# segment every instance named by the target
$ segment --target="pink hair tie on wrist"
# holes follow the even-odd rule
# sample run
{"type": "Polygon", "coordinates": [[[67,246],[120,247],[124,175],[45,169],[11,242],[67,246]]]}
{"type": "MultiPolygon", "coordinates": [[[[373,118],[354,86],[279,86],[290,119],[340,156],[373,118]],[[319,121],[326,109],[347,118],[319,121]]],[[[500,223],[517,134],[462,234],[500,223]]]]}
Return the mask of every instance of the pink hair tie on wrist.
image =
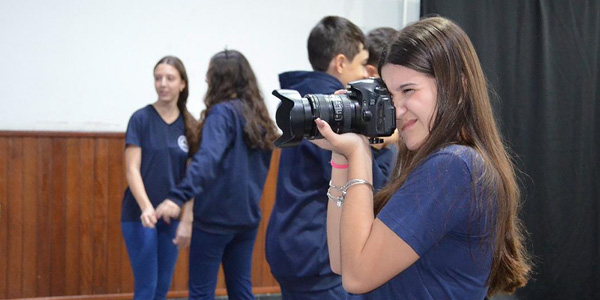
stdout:
{"type": "Polygon", "coordinates": [[[332,160],[331,159],[330,163],[333,168],[340,169],[346,169],[348,168],[348,164],[344,164],[344,165],[337,164],[332,160]]]}

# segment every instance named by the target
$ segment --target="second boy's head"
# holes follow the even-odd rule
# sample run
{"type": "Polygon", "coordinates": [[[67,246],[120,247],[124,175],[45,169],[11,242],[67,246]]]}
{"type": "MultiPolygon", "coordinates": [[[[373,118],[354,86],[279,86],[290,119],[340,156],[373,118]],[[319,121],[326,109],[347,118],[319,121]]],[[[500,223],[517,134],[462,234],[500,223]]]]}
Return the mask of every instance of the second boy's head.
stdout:
{"type": "Polygon", "coordinates": [[[365,39],[362,31],[354,24],[345,18],[334,16],[329,16],[322,19],[312,30],[308,39],[308,48],[309,60],[314,71],[318,71],[325,72],[337,78],[344,86],[353,81],[366,78],[367,74],[365,67],[368,59],[368,52],[365,48],[365,39]]]}
{"type": "Polygon", "coordinates": [[[366,46],[369,53],[369,56],[366,67],[367,73],[369,77],[380,77],[380,76],[377,70],[378,62],[382,53],[387,45],[388,42],[398,31],[393,28],[389,27],[380,27],[369,31],[366,37],[366,46]]]}

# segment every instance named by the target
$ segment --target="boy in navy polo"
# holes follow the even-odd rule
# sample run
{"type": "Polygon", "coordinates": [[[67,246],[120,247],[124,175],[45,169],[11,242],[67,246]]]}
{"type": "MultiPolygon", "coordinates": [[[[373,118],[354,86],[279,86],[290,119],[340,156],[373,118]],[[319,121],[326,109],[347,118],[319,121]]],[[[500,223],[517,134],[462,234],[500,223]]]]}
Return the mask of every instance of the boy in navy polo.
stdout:
{"type": "MultiPolygon", "coordinates": [[[[270,217],[266,239],[266,257],[272,273],[280,285],[283,299],[319,300],[324,299],[345,299],[347,295],[342,286],[341,277],[330,270],[326,234],[326,225],[327,191],[331,174],[331,152],[322,149],[304,139],[298,146],[282,149],[279,166],[276,197],[276,201],[270,217]]],[[[344,88],[350,82],[368,77],[365,68],[369,53],[364,48],[364,35],[356,25],[342,17],[330,16],[322,19],[311,31],[308,41],[309,59],[314,71],[297,71],[282,73],[279,77],[281,88],[297,90],[303,96],[310,93],[331,94],[344,88]]],[[[392,167],[393,151],[389,149],[374,150],[375,161],[373,169],[376,188],[381,187],[386,182],[392,167]]]]}

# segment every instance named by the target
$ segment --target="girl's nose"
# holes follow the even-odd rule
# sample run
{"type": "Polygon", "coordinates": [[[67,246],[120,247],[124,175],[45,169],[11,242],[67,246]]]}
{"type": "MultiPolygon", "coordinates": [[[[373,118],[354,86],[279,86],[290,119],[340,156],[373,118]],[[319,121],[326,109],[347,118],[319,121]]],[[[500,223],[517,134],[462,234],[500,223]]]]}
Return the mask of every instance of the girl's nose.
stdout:
{"type": "Polygon", "coordinates": [[[404,106],[404,101],[400,100],[393,101],[395,109],[396,113],[396,118],[399,119],[407,110],[405,104],[404,106]]]}
{"type": "Polygon", "coordinates": [[[407,111],[405,106],[396,106],[396,118],[399,119],[403,116],[403,114],[407,111]]]}

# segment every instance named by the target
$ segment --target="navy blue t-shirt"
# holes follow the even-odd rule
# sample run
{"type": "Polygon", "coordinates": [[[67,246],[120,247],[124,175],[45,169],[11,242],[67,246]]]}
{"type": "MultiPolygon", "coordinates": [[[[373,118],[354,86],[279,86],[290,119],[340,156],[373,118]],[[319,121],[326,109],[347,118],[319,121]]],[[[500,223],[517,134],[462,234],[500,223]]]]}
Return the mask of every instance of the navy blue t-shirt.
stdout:
{"type": "MultiPolygon", "coordinates": [[[[141,148],[142,159],[141,160],[140,171],[146,192],[154,208],[165,199],[170,189],[184,177],[188,152],[188,148],[183,118],[181,114],[173,123],[167,124],[151,104],[136,111],[129,120],[125,140],[127,146],[137,146],[141,148]]],[[[123,199],[121,221],[140,221],[141,210],[129,188],[127,188],[123,199]]]]}
{"type": "Polygon", "coordinates": [[[272,151],[258,148],[251,148],[247,145],[244,132],[245,119],[242,113],[243,103],[238,99],[215,104],[207,113],[202,130],[202,138],[200,147],[189,166],[185,178],[171,191],[167,197],[180,205],[194,197],[194,227],[208,232],[228,234],[257,227],[261,218],[259,203],[269,169],[272,151]]]}
{"type": "Polygon", "coordinates": [[[491,270],[492,250],[484,225],[487,217],[473,207],[473,176],[481,176],[482,159],[471,147],[453,145],[444,148],[432,154],[411,173],[404,184],[392,197],[377,217],[409,245],[420,257],[413,265],[380,287],[369,293],[360,295],[350,295],[349,299],[454,299],[459,300],[484,299],[488,290],[486,282],[491,270]]]}
{"type": "MultiPolygon", "coordinates": [[[[266,238],[266,258],[270,265],[271,271],[282,287],[294,291],[311,291],[328,289],[341,284],[341,277],[331,271],[327,244],[326,229],[327,191],[331,177],[331,151],[324,150],[303,139],[299,146],[282,148],[280,159],[275,203],[269,221],[266,238]]],[[[279,76],[281,88],[297,90],[302,96],[309,94],[332,94],[336,91],[344,88],[340,81],[327,73],[296,71],[284,73],[279,76]]],[[[386,148],[374,151],[373,177],[375,188],[381,188],[387,181],[393,167],[394,151],[386,148]]]]}

